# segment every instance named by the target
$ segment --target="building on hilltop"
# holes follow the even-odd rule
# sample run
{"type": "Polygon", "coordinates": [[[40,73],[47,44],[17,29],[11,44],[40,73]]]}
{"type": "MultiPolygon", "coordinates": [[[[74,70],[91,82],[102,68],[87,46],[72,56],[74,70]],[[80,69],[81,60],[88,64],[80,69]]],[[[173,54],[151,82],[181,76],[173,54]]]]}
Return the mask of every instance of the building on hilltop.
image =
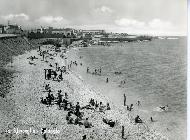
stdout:
{"type": "Polygon", "coordinates": [[[0,34],[3,34],[7,32],[5,31],[6,29],[6,25],[0,24],[0,34]]]}
{"type": "Polygon", "coordinates": [[[15,25],[8,25],[7,30],[6,28],[6,33],[9,34],[21,34],[23,30],[22,30],[21,26],[15,25]]]}

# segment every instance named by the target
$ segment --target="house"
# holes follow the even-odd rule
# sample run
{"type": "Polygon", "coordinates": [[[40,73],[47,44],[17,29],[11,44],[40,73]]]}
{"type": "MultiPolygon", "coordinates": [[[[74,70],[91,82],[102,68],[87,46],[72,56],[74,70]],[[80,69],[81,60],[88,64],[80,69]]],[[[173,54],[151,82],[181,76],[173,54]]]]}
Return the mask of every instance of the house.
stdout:
{"type": "Polygon", "coordinates": [[[8,25],[8,29],[7,27],[6,32],[8,34],[21,34],[23,30],[22,31],[21,26],[15,25],[8,25]]]}
{"type": "Polygon", "coordinates": [[[90,33],[86,33],[85,35],[84,33],[83,40],[86,41],[92,40],[92,34],[90,33]]]}
{"type": "Polygon", "coordinates": [[[7,32],[5,32],[6,28],[5,30],[6,25],[0,24],[0,33],[3,34],[7,32]]]}

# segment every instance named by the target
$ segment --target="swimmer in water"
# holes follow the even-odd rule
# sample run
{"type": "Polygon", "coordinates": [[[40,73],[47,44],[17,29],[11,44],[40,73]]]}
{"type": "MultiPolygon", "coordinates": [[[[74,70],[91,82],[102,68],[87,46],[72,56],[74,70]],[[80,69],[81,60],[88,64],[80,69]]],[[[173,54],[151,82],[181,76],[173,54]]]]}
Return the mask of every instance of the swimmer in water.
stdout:
{"type": "Polygon", "coordinates": [[[168,105],[164,106],[160,106],[160,109],[164,110],[162,111],[167,111],[168,109],[168,105]]]}
{"type": "Polygon", "coordinates": [[[154,122],[153,118],[151,116],[150,118],[151,122],[154,122]]]}

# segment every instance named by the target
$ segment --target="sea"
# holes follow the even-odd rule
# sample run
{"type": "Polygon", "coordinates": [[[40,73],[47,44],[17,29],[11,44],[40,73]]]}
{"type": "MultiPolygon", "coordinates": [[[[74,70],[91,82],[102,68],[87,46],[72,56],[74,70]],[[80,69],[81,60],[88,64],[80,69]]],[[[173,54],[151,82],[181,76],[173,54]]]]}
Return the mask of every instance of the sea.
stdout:
{"type": "Polygon", "coordinates": [[[142,42],[136,42],[116,43],[109,46],[101,46],[95,45],[85,48],[80,48],[77,55],[82,56],[83,66],[85,66],[82,76],[88,83],[92,85],[104,95],[109,97],[114,104],[123,105],[123,96],[126,95],[126,105],[134,104],[134,111],[132,111],[133,116],[138,115],[152,128],[172,140],[186,140],[187,108],[187,37],[176,37],[178,38],[158,39],[153,39],[152,41],[142,42]],[[100,77],[99,75],[86,74],[86,67],[89,67],[91,73],[96,69],[102,69],[102,73],[100,77]],[[168,111],[162,111],[159,107],[168,105],[168,111]],[[137,107],[137,101],[140,101],[141,105],[137,107]],[[149,121],[151,116],[153,118],[154,122],[149,121]],[[107,77],[109,80],[108,84],[105,82],[107,77]]]}

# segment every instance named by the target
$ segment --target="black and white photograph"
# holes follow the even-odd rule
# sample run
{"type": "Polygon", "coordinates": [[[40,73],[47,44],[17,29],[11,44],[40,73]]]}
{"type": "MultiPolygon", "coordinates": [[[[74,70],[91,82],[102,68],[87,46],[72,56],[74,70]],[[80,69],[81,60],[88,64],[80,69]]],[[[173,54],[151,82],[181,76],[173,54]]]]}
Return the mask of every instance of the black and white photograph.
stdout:
{"type": "Polygon", "coordinates": [[[0,0],[0,140],[188,140],[187,126],[188,102],[188,83],[187,68],[188,58],[188,42],[188,0],[0,0]]]}

